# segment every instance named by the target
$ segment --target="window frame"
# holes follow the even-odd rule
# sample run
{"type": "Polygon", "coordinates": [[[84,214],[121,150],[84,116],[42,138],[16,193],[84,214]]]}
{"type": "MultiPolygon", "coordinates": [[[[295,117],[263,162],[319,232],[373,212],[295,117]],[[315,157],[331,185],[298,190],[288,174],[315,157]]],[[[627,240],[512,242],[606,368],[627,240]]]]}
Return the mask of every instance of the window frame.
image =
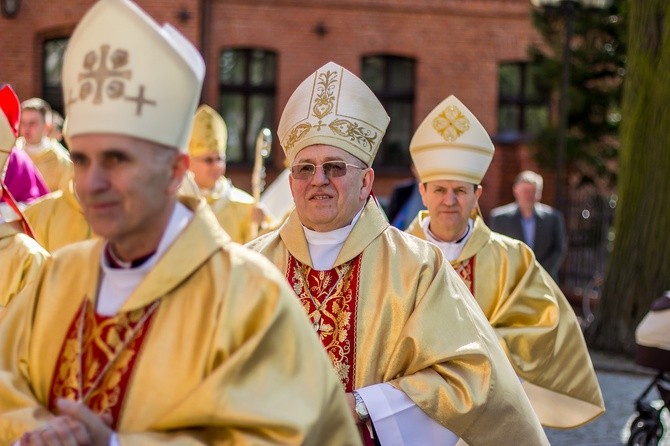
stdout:
{"type": "MultiPolygon", "coordinates": [[[[223,95],[228,94],[239,94],[243,99],[243,127],[242,132],[244,136],[241,149],[242,159],[232,159],[228,156],[227,163],[234,166],[253,166],[255,147],[247,147],[247,137],[250,125],[251,99],[258,96],[269,99],[272,104],[269,111],[270,123],[270,128],[274,129],[277,96],[278,60],[278,52],[262,47],[225,47],[220,49],[217,68],[218,96],[218,111],[223,117],[223,95]],[[251,80],[252,57],[255,52],[261,52],[274,58],[274,78],[271,85],[252,85],[251,80]],[[244,79],[242,84],[224,84],[221,74],[221,67],[222,59],[227,52],[241,53],[244,57],[244,79]]],[[[230,130],[227,135],[230,137],[230,130]]]]}
{"type": "Polygon", "coordinates": [[[529,108],[534,107],[541,107],[546,109],[547,115],[547,120],[546,125],[550,125],[551,102],[551,98],[547,97],[543,98],[539,92],[536,97],[531,97],[527,87],[532,83],[531,70],[533,66],[532,62],[515,60],[516,61],[501,61],[498,65],[498,99],[496,120],[497,128],[495,138],[501,140],[512,142],[519,142],[532,140],[537,134],[537,132],[531,132],[528,127],[527,113],[529,108]],[[504,94],[501,87],[501,81],[500,77],[502,68],[507,66],[517,68],[519,73],[519,91],[515,94],[504,94]],[[500,115],[504,107],[512,107],[517,113],[516,122],[513,128],[501,129],[501,122],[500,115]]]}
{"type": "Polygon", "coordinates": [[[413,132],[415,105],[417,93],[417,58],[385,53],[364,54],[360,60],[362,80],[369,86],[369,82],[365,79],[366,61],[374,59],[383,59],[383,89],[377,89],[370,87],[373,92],[380,101],[391,118],[391,121],[377,153],[374,163],[375,170],[385,173],[405,173],[412,162],[409,153],[409,145],[413,132]],[[397,104],[407,107],[408,115],[407,122],[403,122],[408,130],[403,132],[405,140],[401,143],[400,154],[405,159],[400,163],[393,163],[387,158],[394,154],[389,154],[390,142],[388,136],[395,123],[402,122],[392,116],[392,106],[397,104]],[[411,89],[405,91],[397,90],[391,85],[392,73],[395,63],[407,63],[411,63],[411,89]]]}

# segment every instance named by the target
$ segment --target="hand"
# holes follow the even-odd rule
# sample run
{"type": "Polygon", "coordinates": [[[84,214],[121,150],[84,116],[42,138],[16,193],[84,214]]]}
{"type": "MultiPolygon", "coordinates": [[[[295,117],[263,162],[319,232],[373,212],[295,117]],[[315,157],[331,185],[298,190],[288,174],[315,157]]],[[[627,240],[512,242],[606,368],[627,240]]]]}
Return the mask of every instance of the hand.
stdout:
{"type": "Polygon", "coordinates": [[[349,406],[351,412],[354,418],[354,421],[358,424],[362,423],[358,414],[355,409],[355,399],[353,395],[353,393],[346,393],[346,399],[349,406]]]}
{"type": "Polygon", "coordinates": [[[82,403],[77,403],[64,399],[57,400],[57,407],[60,414],[68,418],[85,426],[91,439],[91,446],[108,446],[112,435],[113,431],[110,427],[112,419],[107,415],[99,416],[82,403]]]}
{"type": "Polygon", "coordinates": [[[52,419],[45,425],[33,431],[27,433],[22,436],[19,442],[19,446],[93,446],[91,437],[85,425],[78,421],[65,416],[59,416],[52,419]]]}

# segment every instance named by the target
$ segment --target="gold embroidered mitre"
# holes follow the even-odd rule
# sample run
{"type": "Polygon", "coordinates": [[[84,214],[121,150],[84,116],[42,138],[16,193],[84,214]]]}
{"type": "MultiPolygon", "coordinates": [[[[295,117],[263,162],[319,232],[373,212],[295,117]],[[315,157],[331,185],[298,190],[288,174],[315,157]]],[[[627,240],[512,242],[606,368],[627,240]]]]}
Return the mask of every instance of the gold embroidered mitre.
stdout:
{"type": "Polygon", "coordinates": [[[340,148],[351,154],[370,166],[376,154],[390,119],[379,100],[363,81],[346,69],[330,61],[316,71],[301,83],[288,100],[281,117],[278,128],[278,133],[281,145],[290,164],[300,150],[310,145],[323,144],[340,148]]]}
{"type": "Polygon", "coordinates": [[[9,85],[5,85],[0,91],[0,179],[4,177],[4,166],[8,159],[18,134],[18,127],[20,120],[21,107],[18,98],[13,90],[9,85]]]}
{"type": "Polygon", "coordinates": [[[188,155],[196,157],[212,153],[217,154],[225,159],[227,140],[227,130],[226,125],[222,117],[213,109],[207,105],[201,105],[196,112],[193,121],[191,135],[188,147],[188,155]]]}
{"type": "Polygon", "coordinates": [[[73,33],[64,56],[62,80],[68,124],[66,130],[67,139],[80,134],[107,133],[131,136],[186,151],[193,115],[199,99],[205,68],[202,57],[189,41],[170,25],[160,26],[140,8],[129,0],[100,0],[84,16],[73,33]]]}
{"type": "Polygon", "coordinates": [[[480,184],[491,162],[494,152],[494,146],[488,134],[482,125],[466,106],[455,97],[451,95],[430,112],[417,129],[410,143],[410,153],[421,182],[426,182],[438,180],[453,180],[462,181],[474,184],[480,184]]]}

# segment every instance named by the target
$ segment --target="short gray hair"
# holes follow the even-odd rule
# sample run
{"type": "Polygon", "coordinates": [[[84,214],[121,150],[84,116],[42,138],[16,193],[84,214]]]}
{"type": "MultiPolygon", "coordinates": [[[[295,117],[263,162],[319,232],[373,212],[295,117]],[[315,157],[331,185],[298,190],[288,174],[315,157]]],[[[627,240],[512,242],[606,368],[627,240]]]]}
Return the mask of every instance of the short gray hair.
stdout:
{"type": "Polygon", "coordinates": [[[525,170],[518,174],[514,181],[514,185],[521,183],[528,183],[534,185],[538,194],[541,194],[543,189],[543,180],[542,176],[535,172],[530,170],[525,170]]]}

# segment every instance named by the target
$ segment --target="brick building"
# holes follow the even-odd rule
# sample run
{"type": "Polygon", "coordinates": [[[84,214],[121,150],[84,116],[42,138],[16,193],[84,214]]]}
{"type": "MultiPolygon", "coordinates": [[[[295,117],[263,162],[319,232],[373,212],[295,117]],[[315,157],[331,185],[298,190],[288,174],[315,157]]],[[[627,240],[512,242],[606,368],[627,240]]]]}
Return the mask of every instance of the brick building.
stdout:
{"type": "MultiPolygon", "coordinates": [[[[397,181],[409,178],[408,139],[425,115],[448,94],[455,94],[471,109],[496,141],[497,151],[484,183],[485,191],[480,202],[485,215],[493,207],[511,200],[511,181],[519,170],[536,167],[523,145],[524,136],[549,119],[549,101],[534,97],[524,80],[530,68],[526,63],[528,45],[539,38],[531,24],[530,0],[336,0],[138,0],[139,5],[160,22],[171,22],[202,51],[208,68],[201,100],[220,110],[229,126],[229,151],[228,174],[238,186],[249,190],[254,137],[262,125],[275,129],[282,109],[295,87],[316,68],[331,59],[361,76],[382,100],[393,120],[375,165],[376,176],[375,191],[378,197],[386,198],[397,181]]],[[[62,110],[59,68],[63,50],[78,20],[94,1],[88,0],[23,0],[15,17],[0,16],[0,49],[3,59],[0,69],[0,84],[11,83],[21,98],[41,96],[62,110]]],[[[269,182],[283,169],[283,155],[275,137],[272,157],[268,163],[269,182]]],[[[545,174],[546,196],[552,202],[553,178],[545,174]]],[[[15,1],[0,0],[2,4],[15,1]]]]}

